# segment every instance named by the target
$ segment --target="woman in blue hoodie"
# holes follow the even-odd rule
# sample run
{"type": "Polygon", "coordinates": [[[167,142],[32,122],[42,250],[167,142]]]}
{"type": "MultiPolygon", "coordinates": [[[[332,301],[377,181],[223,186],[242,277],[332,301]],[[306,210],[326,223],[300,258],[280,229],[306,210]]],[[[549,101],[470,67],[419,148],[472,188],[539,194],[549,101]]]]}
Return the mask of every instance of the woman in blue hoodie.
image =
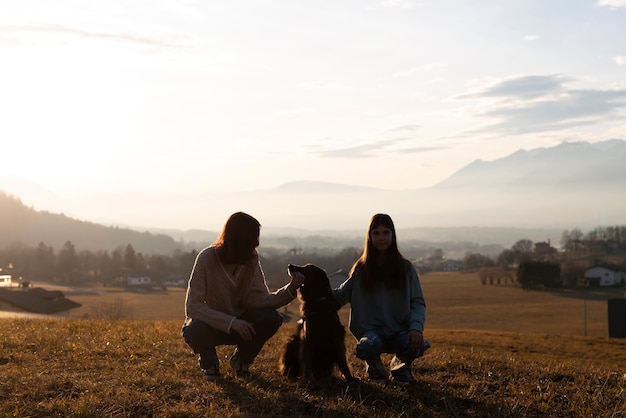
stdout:
{"type": "Polygon", "coordinates": [[[414,380],[411,371],[411,365],[414,359],[422,355],[430,345],[423,337],[426,307],[418,275],[414,265],[398,251],[395,227],[390,216],[386,214],[376,214],[371,218],[366,237],[363,253],[353,265],[347,280],[334,290],[334,295],[340,307],[350,302],[350,312],[349,329],[357,340],[356,356],[365,361],[368,378],[373,381],[386,381],[389,377],[389,373],[381,360],[381,353],[391,353],[395,355],[390,364],[391,377],[394,384],[407,385],[414,380]]]}

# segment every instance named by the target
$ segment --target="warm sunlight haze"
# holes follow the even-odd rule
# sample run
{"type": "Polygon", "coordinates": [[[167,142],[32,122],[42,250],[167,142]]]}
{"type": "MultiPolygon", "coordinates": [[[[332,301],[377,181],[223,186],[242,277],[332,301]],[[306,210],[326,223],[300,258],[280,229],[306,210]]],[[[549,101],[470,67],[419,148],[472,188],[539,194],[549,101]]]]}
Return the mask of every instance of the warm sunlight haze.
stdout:
{"type": "MultiPolygon", "coordinates": [[[[64,199],[100,194],[142,194],[154,199],[271,189],[293,181],[327,182],[392,190],[432,187],[475,160],[493,161],[523,149],[554,147],[564,142],[595,142],[626,138],[626,1],[598,0],[571,2],[522,1],[430,2],[403,0],[294,2],[220,1],[74,1],[11,0],[0,2],[0,136],[2,160],[0,178],[26,180],[64,199]]],[[[144,226],[217,227],[234,207],[225,207],[213,223],[174,221],[155,215],[142,218],[144,226]]],[[[87,211],[75,213],[68,207],[63,211],[80,218],[106,221],[106,214],[87,211]]],[[[257,214],[254,206],[242,208],[257,214]]],[[[171,217],[190,219],[170,212],[171,217]]],[[[181,204],[193,205],[191,198],[181,204]]]]}
{"type": "Polygon", "coordinates": [[[626,0],[0,0],[0,417],[368,417],[626,418],[626,0]]]}

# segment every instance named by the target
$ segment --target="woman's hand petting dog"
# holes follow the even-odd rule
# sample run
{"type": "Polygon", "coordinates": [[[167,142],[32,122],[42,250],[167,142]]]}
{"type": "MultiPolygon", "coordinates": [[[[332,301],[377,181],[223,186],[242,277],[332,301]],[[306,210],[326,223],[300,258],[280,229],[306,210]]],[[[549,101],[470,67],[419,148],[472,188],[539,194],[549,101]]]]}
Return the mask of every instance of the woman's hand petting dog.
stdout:
{"type": "Polygon", "coordinates": [[[289,290],[293,293],[291,294],[296,294],[297,291],[302,285],[304,283],[305,277],[301,272],[297,271],[292,271],[288,269],[288,273],[291,278],[291,281],[289,285],[289,290]]]}

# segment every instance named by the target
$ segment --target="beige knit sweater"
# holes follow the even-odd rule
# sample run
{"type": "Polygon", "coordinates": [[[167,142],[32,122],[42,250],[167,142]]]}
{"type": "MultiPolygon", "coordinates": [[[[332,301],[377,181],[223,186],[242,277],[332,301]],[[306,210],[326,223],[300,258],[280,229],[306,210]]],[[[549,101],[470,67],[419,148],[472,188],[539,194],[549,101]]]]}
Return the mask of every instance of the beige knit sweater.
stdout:
{"type": "Polygon", "coordinates": [[[246,311],[259,308],[278,308],[285,305],[294,299],[296,295],[291,293],[288,288],[288,284],[273,293],[269,291],[259,260],[258,253],[255,252],[255,258],[252,265],[238,265],[234,274],[230,274],[224,267],[218,257],[215,247],[207,247],[198,254],[188,284],[185,307],[186,318],[185,323],[189,323],[191,319],[201,320],[214,328],[229,334],[234,319],[246,311]],[[246,287],[240,290],[240,286],[246,287]]]}

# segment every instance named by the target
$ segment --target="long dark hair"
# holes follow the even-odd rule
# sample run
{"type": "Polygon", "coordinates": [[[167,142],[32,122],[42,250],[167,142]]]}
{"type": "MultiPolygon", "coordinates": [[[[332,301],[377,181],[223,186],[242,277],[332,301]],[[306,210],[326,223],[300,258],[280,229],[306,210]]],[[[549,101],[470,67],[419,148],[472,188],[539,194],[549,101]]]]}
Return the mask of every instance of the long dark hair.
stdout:
{"type": "Polygon", "coordinates": [[[218,238],[211,246],[217,247],[218,254],[221,262],[225,264],[249,264],[252,260],[255,248],[259,246],[260,223],[253,217],[243,212],[236,212],[231,215],[226,222],[218,238]]]}
{"type": "Polygon", "coordinates": [[[376,283],[385,283],[388,288],[404,289],[405,277],[404,267],[405,259],[399,251],[397,244],[396,230],[390,215],[378,213],[371,217],[366,235],[364,249],[362,254],[352,267],[350,274],[351,276],[357,269],[362,268],[362,278],[365,289],[370,291],[374,290],[376,283]],[[374,247],[371,237],[371,232],[381,225],[392,231],[392,242],[383,255],[383,262],[379,266],[379,251],[374,247]]]}

